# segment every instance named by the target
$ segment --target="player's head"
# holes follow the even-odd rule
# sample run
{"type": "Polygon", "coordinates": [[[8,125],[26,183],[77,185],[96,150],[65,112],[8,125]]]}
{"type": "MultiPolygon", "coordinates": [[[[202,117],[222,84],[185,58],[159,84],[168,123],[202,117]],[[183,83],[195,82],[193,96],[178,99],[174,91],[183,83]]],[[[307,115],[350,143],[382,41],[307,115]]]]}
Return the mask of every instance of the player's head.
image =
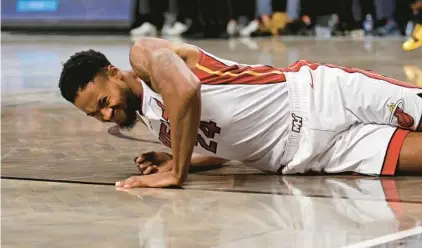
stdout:
{"type": "Polygon", "coordinates": [[[101,121],[110,122],[114,122],[125,128],[132,128],[136,122],[136,112],[140,107],[140,102],[127,85],[124,80],[122,72],[111,64],[107,58],[102,53],[92,50],[75,53],[64,63],[59,83],[60,90],[63,97],[88,115],[92,116],[101,121]]]}

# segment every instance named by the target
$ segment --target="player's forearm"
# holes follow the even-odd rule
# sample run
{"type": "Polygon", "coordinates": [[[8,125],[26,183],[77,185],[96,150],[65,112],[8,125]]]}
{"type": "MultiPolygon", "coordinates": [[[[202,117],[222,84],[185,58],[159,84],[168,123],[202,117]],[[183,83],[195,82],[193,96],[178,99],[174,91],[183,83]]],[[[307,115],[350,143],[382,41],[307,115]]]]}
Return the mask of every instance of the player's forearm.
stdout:
{"type": "Polygon", "coordinates": [[[160,49],[153,54],[151,62],[154,84],[163,98],[170,122],[171,144],[174,164],[172,174],[176,179],[178,184],[182,184],[186,177],[188,172],[194,145],[195,145],[200,121],[201,110],[200,83],[198,79],[189,69],[181,58],[172,51],[168,49],[160,49]]]}
{"type": "Polygon", "coordinates": [[[169,112],[175,113],[171,116],[169,113],[171,133],[171,145],[173,156],[173,160],[175,163],[173,169],[173,176],[182,183],[186,177],[188,172],[195,143],[196,143],[197,131],[199,127],[200,119],[200,109],[201,105],[199,92],[196,96],[191,97],[186,104],[183,104],[176,108],[169,112]]]}
{"type": "Polygon", "coordinates": [[[198,154],[193,154],[191,160],[191,167],[200,167],[214,165],[222,165],[225,163],[229,162],[230,160],[225,159],[216,157],[200,155],[198,154]]]}

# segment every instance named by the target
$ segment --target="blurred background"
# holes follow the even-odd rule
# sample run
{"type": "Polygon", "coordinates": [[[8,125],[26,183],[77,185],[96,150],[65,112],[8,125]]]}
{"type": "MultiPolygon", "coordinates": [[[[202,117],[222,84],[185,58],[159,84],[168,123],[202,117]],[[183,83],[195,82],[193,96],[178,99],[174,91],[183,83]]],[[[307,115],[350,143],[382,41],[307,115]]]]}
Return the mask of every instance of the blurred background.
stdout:
{"type": "Polygon", "coordinates": [[[2,46],[2,60],[9,63],[2,63],[2,89],[4,93],[22,92],[23,88],[50,89],[57,79],[60,68],[60,62],[79,49],[98,48],[104,49],[114,62],[125,67],[129,66],[124,56],[133,42],[144,36],[152,36],[191,43],[203,47],[211,52],[237,59],[247,50],[249,56],[241,56],[241,62],[270,64],[281,67],[300,59],[305,59],[373,69],[422,86],[422,69],[420,63],[421,50],[407,54],[402,51],[412,51],[422,46],[422,0],[2,0],[1,6],[2,46]],[[401,68],[399,73],[395,64],[395,69],[386,66],[386,61],[395,58],[401,68]],[[309,40],[322,40],[329,42],[313,43],[309,40]],[[39,76],[39,80],[34,80],[34,75],[39,76]],[[51,64],[49,68],[45,67],[46,63],[51,64]]]}
{"type": "Polygon", "coordinates": [[[46,31],[67,32],[73,31],[82,32],[110,32],[129,33],[133,36],[182,36],[188,38],[226,38],[236,36],[248,37],[253,36],[283,35],[318,36],[324,37],[339,36],[362,37],[366,35],[377,36],[410,36],[420,18],[421,1],[417,0],[211,0],[68,0],[4,0],[1,4],[2,30],[46,31]]]}
{"type": "MultiPolygon", "coordinates": [[[[338,247],[420,225],[422,197],[420,193],[421,179],[364,178],[308,177],[285,177],[262,175],[257,171],[237,164],[216,170],[191,175],[187,191],[146,190],[134,191],[135,198],[114,191],[114,183],[138,172],[132,161],[135,156],[148,151],[166,151],[142,124],[129,132],[88,117],[62,98],[57,86],[63,62],[77,51],[93,49],[103,52],[114,65],[124,70],[130,68],[128,54],[133,42],[144,36],[155,36],[196,45],[217,56],[247,64],[265,64],[283,68],[300,59],[372,70],[387,76],[422,86],[422,47],[422,0],[1,0],[1,141],[2,247],[267,247],[338,247]]],[[[422,247],[419,235],[414,246],[398,243],[398,247],[422,247]]]]}

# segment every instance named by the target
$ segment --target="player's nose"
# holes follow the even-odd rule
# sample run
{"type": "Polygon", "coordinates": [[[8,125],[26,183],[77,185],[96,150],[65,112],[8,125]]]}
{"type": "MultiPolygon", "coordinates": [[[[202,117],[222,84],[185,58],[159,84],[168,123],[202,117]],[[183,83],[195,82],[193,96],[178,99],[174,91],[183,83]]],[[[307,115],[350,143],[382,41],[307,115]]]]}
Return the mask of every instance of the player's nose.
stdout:
{"type": "Polygon", "coordinates": [[[101,111],[102,116],[102,120],[106,122],[108,122],[112,121],[113,115],[113,109],[111,108],[103,108],[101,111]]]}

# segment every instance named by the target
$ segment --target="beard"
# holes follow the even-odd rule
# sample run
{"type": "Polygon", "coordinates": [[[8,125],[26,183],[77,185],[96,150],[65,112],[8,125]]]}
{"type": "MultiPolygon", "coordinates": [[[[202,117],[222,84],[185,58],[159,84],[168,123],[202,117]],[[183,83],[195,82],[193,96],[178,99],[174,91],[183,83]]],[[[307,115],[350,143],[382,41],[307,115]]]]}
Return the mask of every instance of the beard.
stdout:
{"type": "Polygon", "coordinates": [[[141,100],[136,97],[131,90],[127,89],[123,90],[123,94],[126,100],[126,106],[123,110],[125,114],[125,120],[121,123],[119,123],[119,127],[121,128],[130,130],[131,129],[136,125],[137,119],[137,115],[136,111],[140,110],[141,106],[141,100]]]}

